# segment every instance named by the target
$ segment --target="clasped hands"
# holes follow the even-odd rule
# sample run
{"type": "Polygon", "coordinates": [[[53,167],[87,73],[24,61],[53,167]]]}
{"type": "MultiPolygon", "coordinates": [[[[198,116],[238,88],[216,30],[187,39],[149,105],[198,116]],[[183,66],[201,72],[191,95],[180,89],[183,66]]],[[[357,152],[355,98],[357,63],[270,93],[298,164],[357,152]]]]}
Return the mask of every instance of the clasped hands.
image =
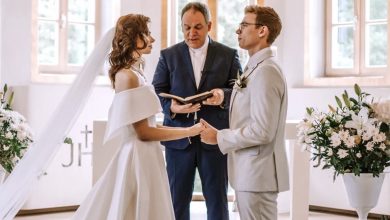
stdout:
{"type": "MultiPolygon", "coordinates": [[[[196,124],[189,128],[190,130],[191,136],[195,136],[200,134],[201,141],[207,144],[217,144],[217,129],[212,126],[204,120],[202,118],[199,123],[196,124]]],[[[178,113],[191,113],[199,111],[201,107],[201,103],[192,104],[188,104],[180,105],[176,100],[172,99],[170,109],[174,115],[178,113]]],[[[207,105],[212,105],[217,106],[221,105],[224,99],[224,93],[222,89],[217,88],[217,89],[210,90],[213,94],[213,96],[209,98],[202,102],[202,104],[207,105]]]]}
{"type": "Polygon", "coordinates": [[[217,144],[217,132],[218,130],[211,125],[209,123],[202,119],[200,119],[200,122],[196,124],[189,128],[194,136],[200,134],[200,137],[201,141],[207,144],[213,144],[211,145],[217,144]]]}

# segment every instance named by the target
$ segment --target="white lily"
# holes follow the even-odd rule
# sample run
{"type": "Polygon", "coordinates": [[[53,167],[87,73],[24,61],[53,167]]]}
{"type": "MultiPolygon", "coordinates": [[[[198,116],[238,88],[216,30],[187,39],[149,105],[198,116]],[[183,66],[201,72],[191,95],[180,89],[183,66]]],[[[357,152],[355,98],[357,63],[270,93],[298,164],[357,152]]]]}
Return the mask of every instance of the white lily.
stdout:
{"type": "Polygon", "coordinates": [[[345,127],[348,128],[353,128],[357,130],[358,135],[360,135],[364,132],[362,131],[369,129],[376,120],[372,118],[369,118],[369,112],[367,108],[362,108],[357,115],[354,113],[351,114],[352,120],[346,122],[345,127]]]}

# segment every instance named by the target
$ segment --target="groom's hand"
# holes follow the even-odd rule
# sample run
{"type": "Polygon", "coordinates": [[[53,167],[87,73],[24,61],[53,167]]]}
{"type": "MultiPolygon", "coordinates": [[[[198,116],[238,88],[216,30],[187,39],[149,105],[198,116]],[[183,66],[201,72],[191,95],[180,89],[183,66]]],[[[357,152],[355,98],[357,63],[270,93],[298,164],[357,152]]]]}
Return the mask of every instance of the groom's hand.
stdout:
{"type": "Polygon", "coordinates": [[[200,134],[201,141],[207,144],[209,144],[213,145],[217,144],[217,131],[219,131],[204,120],[202,118],[199,122],[203,124],[205,128],[200,134]]]}

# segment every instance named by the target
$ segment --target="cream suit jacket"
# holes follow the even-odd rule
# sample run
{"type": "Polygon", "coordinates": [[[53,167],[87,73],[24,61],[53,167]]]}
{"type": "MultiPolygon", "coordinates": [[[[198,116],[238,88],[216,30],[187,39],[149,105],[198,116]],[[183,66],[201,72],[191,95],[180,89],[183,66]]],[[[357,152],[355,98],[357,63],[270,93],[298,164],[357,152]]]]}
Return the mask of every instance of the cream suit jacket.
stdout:
{"type": "Polygon", "coordinates": [[[248,62],[248,70],[243,73],[241,77],[247,77],[246,84],[246,88],[238,88],[236,84],[231,97],[230,108],[230,129],[226,129],[218,131],[217,136],[218,145],[222,153],[228,153],[228,172],[229,180],[233,188],[238,191],[263,192],[281,192],[289,189],[289,178],[284,136],[287,107],[287,88],[284,76],[274,59],[273,51],[269,47],[259,51],[252,56],[248,62]]]}

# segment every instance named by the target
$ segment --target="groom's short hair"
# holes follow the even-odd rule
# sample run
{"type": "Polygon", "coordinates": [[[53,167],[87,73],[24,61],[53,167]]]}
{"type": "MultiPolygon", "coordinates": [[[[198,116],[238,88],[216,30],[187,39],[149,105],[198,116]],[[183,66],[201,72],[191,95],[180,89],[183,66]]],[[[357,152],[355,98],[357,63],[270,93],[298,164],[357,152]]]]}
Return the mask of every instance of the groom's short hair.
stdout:
{"type": "Polygon", "coordinates": [[[256,24],[263,25],[261,26],[266,26],[269,30],[269,35],[267,41],[267,43],[272,44],[281,32],[282,26],[281,20],[279,16],[274,9],[270,7],[266,7],[255,5],[250,5],[245,8],[245,13],[251,13],[256,14],[256,24]]]}

